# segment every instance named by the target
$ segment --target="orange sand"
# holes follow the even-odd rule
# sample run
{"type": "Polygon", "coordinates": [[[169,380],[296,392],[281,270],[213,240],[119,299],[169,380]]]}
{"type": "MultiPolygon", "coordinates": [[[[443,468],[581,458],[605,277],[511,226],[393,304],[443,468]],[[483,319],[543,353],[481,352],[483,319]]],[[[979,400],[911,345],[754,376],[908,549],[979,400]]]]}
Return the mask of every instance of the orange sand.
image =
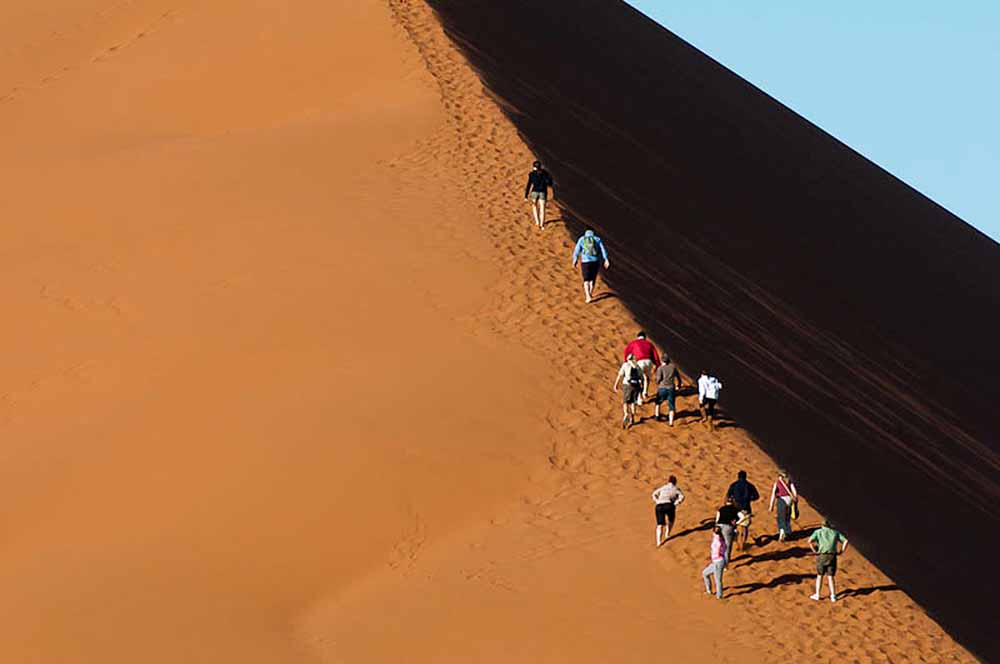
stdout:
{"type": "MultiPolygon", "coordinates": [[[[533,234],[519,191],[531,155],[418,0],[307,2],[51,1],[42,8],[23,0],[0,9],[0,119],[6,148],[2,157],[5,326],[0,418],[3,428],[0,662],[634,661],[668,653],[685,661],[731,661],[803,654],[818,661],[938,661],[971,658],[856,551],[842,561],[842,605],[808,603],[811,558],[800,557],[801,541],[754,550],[727,575],[731,601],[706,600],[697,577],[708,547],[706,531],[691,532],[655,551],[648,493],[673,471],[690,498],[680,510],[679,533],[712,513],[736,464],[748,469],[763,493],[774,467],[737,426],[711,436],[687,417],[675,431],[645,425],[627,434],[616,428],[617,401],[610,391],[615,356],[636,325],[613,299],[584,311],[563,233],[533,234]]],[[[801,524],[819,519],[807,506],[801,524]]]]}

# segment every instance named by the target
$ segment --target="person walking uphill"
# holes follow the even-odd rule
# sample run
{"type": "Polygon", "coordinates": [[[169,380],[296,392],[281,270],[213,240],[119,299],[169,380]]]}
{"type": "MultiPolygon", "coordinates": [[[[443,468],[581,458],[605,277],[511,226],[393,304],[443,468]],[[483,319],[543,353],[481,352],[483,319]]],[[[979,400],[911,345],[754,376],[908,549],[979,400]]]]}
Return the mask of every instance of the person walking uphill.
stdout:
{"type": "Polygon", "coordinates": [[[672,475],[668,478],[667,483],[653,492],[652,497],[655,504],[656,532],[656,546],[658,547],[665,543],[674,524],[676,516],[676,508],[684,501],[684,495],[677,485],[677,478],[672,475]]]}
{"type": "Polygon", "coordinates": [[[833,528],[827,519],[822,527],[813,532],[809,540],[810,549],[817,555],[816,593],[809,597],[817,602],[820,598],[821,582],[824,575],[828,577],[831,603],[836,601],[835,584],[834,580],[837,570],[837,562],[838,556],[843,554],[848,546],[848,540],[843,534],[833,528]],[[837,546],[838,542],[843,545],[838,553],[837,546]]]}
{"type": "Polygon", "coordinates": [[[726,501],[717,511],[715,523],[720,529],[726,544],[726,551],[725,560],[727,566],[731,556],[734,538],[735,527],[739,520],[739,514],[740,510],[734,504],[733,498],[729,496],[726,501]]]}
{"type": "Polygon", "coordinates": [[[752,520],[752,503],[760,498],[757,488],[747,480],[747,472],[741,469],[738,473],[737,480],[730,485],[725,496],[724,501],[732,500],[733,504],[744,514],[739,519],[738,527],[742,547],[745,551],[749,537],[749,530],[752,520]]]}
{"type": "Polygon", "coordinates": [[[646,383],[645,376],[636,361],[634,355],[628,355],[626,362],[619,369],[614,385],[614,391],[617,392],[619,384],[622,383],[623,395],[623,416],[622,427],[626,429],[635,423],[636,405],[641,399],[641,393],[646,383]]]}
{"type": "Polygon", "coordinates": [[[797,489],[785,470],[779,470],[777,478],[772,488],[770,496],[768,511],[773,511],[777,504],[777,511],[776,517],[779,541],[783,541],[792,533],[791,518],[798,499],[797,489]]]}
{"type": "Polygon", "coordinates": [[[663,363],[656,369],[655,376],[657,387],[657,392],[655,398],[655,409],[654,416],[658,421],[660,417],[660,406],[663,401],[667,401],[668,411],[668,424],[672,427],[674,423],[675,411],[675,399],[676,391],[682,387],[681,373],[668,357],[663,357],[663,363]]]}
{"type": "Polygon", "coordinates": [[[600,238],[594,234],[593,230],[588,229],[578,240],[574,249],[572,259],[572,264],[574,268],[580,263],[586,303],[591,303],[593,299],[593,293],[602,260],[606,271],[610,266],[606,249],[600,238]]]}
{"type": "Polygon", "coordinates": [[[703,421],[707,415],[708,426],[710,431],[714,431],[714,424],[715,406],[722,388],[722,383],[717,378],[709,375],[706,371],[702,371],[698,381],[699,397],[699,405],[703,421]]]}
{"type": "Polygon", "coordinates": [[[713,535],[710,547],[710,556],[711,560],[709,564],[702,572],[702,576],[705,584],[706,594],[712,594],[712,586],[710,577],[714,577],[716,590],[715,593],[718,599],[723,599],[723,575],[726,564],[726,558],[725,553],[726,545],[721,530],[719,526],[715,526],[713,530],[713,535]]]}
{"type": "Polygon", "coordinates": [[[547,198],[549,189],[552,188],[552,195],[554,199],[554,182],[550,175],[542,166],[541,161],[534,161],[533,170],[529,173],[525,193],[525,199],[530,200],[534,222],[539,229],[544,230],[547,198]]]}
{"type": "MultiPolygon", "coordinates": [[[[639,331],[636,336],[625,348],[623,356],[634,355],[640,367],[643,371],[646,377],[647,385],[652,380],[654,370],[660,363],[660,358],[654,345],[646,339],[645,331],[639,331]]],[[[645,389],[642,395],[644,400],[647,396],[645,389]]]]}

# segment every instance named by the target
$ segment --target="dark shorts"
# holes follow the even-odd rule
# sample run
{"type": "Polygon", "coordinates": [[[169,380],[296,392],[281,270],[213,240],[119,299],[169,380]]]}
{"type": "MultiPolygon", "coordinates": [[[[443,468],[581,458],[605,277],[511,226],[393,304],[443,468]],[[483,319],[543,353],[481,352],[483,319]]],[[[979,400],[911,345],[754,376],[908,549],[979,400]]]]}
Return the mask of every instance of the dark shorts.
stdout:
{"type": "Polygon", "coordinates": [[[672,388],[659,388],[656,393],[655,402],[658,406],[664,401],[667,402],[669,410],[671,411],[675,410],[675,388],[671,387],[672,388]]]}
{"type": "Polygon", "coordinates": [[[675,519],[675,505],[671,503],[656,504],[655,510],[656,524],[662,526],[668,523],[672,526],[675,519]]]}
{"type": "Polygon", "coordinates": [[[823,553],[817,555],[817,574],[822,575],[835,576],[837,569],[837,554],[823,553]]]}
{"type": "Polygon", "coordinates": [[[635,385],[631,383],[625,383],[623,386],[623,404],[637,403],[641,396],[641,385],[635,385]]]}
{"type": "Polygon", "coordinates": [[[581,270],[583,281],[596,281],[600,267],[600,261],[581,262],[581,270]]]}
{"type": "Polygon", "coordinates": [[[703,405],[705,409],[708,416],[715,416],[716,399],[705,398],[703,405]]]}

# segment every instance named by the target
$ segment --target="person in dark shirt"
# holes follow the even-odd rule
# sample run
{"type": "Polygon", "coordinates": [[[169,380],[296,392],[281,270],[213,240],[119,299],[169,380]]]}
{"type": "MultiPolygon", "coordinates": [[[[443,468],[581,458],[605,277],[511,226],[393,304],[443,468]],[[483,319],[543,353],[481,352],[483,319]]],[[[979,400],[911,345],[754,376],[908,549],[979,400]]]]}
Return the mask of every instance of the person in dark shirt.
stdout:
{"type": "Polygon", "coordinates": [[[545,211],[548,194],[550,187],[554,199],[554,182],[550,175],[542,166],[541,161],[534,161],[533,169],[529,174],[525,192],[525,199],[530,201],[535,224],[539,229],[544,230],[545,222],[545,211]]]}
{"type": "Polygon", "coordinates": [[[735,525],[739,518],[739,510],[733,503],[732,497],[727,497],[725,504],[718,509],[715,522],[720,528],[726,543],[725,563],[728,565],[732,550],[734,539],[735,525]]]}
{"type": "Polygon", "coordinates": [[[755,486],[746,479],[746,471],[742,470],[738,472],[737,480],[730,485],[724,498],[725,502],[730,500],[738,510],[745,512],[745,518],[741,521],[740,530],[740,537],[744,550],[749,539],[749,529],[752,516],[752,503],[760,498],[759,494],[755,486]]]}

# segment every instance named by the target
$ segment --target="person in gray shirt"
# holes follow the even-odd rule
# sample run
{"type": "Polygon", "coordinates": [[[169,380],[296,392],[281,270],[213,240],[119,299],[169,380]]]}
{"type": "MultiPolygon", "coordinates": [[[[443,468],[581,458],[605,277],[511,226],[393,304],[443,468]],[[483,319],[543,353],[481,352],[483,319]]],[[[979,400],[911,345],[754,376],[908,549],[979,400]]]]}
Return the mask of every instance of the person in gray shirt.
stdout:
{"type": "Polygon", "coordinates": [[[673,426],[675,414],[675,399],[676,391],[682,387],[682,379],[679,371],[669,358],[665,356],[662,363],[657,369],[655,375],[657,390],[655,398],[655,409],[654,416],[657,421],[661,421],[660,405],[663,401],[667,401],[668,411],[668,420],[669,426],[673,426]]]}

